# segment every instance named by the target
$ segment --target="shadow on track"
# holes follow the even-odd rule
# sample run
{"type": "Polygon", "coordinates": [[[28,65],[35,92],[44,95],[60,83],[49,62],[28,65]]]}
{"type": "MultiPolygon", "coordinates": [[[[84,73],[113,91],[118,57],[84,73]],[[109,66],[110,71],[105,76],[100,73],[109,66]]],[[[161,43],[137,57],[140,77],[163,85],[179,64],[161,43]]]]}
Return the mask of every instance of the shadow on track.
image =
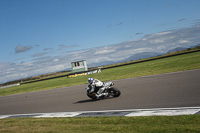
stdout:
{"type": "Polygon", "coordinates": [[[84,100],[78,101],[72,104],[86,103],[91,102],[95,102],[100,100],[86,99],[88,100],[84,100]]]}
{"type": "Polygon", "coordinates": [[[108,98],[97,99],[95,100],[93,99],[81,100],[74,103],[73,104],[87,103],[92,102],[96,102],[108,99],[115,98],[113,97],[106,97],[108,98]]]}

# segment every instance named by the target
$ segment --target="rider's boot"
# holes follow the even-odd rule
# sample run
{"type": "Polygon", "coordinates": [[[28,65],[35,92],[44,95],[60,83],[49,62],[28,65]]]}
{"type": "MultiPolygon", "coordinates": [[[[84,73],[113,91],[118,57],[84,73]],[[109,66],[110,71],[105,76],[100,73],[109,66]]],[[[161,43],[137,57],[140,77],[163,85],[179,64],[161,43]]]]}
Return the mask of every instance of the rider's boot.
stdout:
{"type": "Polygon", "coordinates": [[[108,96],[108,93],[102,93],[100,94],[96,94],[97,99],[100,99],[101,97],[108,96]]]}
{"type": "Polygon", "coordinates": [[[101,87],[103,88],[100,88],[96,95],[97,97],[97,99],[99,99],[104,96],[107,96],[109,94],[104,92],[103,94],[103,92],[105,89],[105,87],[101,87]]]}
{"type": "Polygon", "coordinates": [[[104,93],[101,93],[105,96],[108,96],[108,92],[104,93]]]}

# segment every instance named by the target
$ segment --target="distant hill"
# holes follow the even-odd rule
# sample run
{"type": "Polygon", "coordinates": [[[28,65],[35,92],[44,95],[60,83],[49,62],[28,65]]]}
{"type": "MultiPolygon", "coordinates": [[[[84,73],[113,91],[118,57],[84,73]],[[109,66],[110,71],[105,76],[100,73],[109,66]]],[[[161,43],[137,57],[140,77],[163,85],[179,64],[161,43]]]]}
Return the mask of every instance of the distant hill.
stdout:
{"type": "Polygon", "coordinates": [[[113,64],[117,63],[116,62],[108,61],[104,61],[102,62],[94,63],[88,64],[89,69],[90,68],[92,67],[103,66],[113,64]]]}
{"type": "MultiPolygon", "coordinates": [[[[96,63],[88,64],[88,67],[93,67],[102,66],[114,64],[119,63],[131,61],[136,60],[148,58],[162,55],[169,53],[181,51],[188,49],[185,47],[178,47],[173,49],[172,49],[165,53],[152,52],[148,52],[138,53],[131,56],[127,58],[116,62],[110,61],[105,61],[96,63]]],[[[200,46],[200,44],[196,44],[198,45],[191,46],[190,48],[194,48],[200,46]]]]}
{"type": "Polygon", "coordinates": [[[155,56],[162,55],[162,53],[152,52],[142,52],[144,53],[139,53],[132,56],[128,58],[121,61],[119,62],[126,62],[134,60],[137,60],[147,58],[154,57],[155,56]]]}
{"type": "Polygon", "coordinates": [[[118,62],[109,61],[105,61],[96,63],[88,64],[88,67],[93,67],[102,66],[114,64],[119,63],[126,62],[134,60],[145,59],[143,58],[148,58],[160,55],[163,55],[161,53],[151,52],[142,52],[144,53],[139,53],[132,56],[123,60],[117,61],[118,62]]]}
{"type": "Polygon", "coordinates": [[[179,47],[169,50],[167,53],[175,52],[180,51],[187,50],[185,49],[198,47],[200,46],[200,44],[198,44],[187,48],[185,47],[179,47]]]}
{"type": "Polygon", "coordinates": [[[190,47],[191,48],[199,47],[200,45],[200,44],[195,45],[190,47]]]}
{"type": "Polygon", "coordinates": [[[168,53],[180,51],[187,49],[188,48],[182,47],[179,47],[172,49],[167,52],[168,53]]]}

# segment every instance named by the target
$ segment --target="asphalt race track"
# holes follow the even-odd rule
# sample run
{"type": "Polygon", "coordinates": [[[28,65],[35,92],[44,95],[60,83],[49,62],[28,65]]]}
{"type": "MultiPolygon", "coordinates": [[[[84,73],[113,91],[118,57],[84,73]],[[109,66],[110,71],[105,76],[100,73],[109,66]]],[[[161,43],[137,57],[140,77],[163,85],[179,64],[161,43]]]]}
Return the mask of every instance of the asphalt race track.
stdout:
{"type": "Polygon", "coordinates": [[[87,85],[82,85],[55,89],[43,91],[20,94],[0,97],[0,115],[18,114],[58,112],[86,111],[114,110],[137,109],[160,108],[187,107],[196,107],[200,106],[200,69],[195,69],[197,70],[193,70],[178,72],[170,73],[141,77],[126,79],[112,81],[115,83],[115,87],[121,90],[121,96],[117,98],[111,98],[100,100],[93,101],[86,96],[85,87],[87,85]]]}

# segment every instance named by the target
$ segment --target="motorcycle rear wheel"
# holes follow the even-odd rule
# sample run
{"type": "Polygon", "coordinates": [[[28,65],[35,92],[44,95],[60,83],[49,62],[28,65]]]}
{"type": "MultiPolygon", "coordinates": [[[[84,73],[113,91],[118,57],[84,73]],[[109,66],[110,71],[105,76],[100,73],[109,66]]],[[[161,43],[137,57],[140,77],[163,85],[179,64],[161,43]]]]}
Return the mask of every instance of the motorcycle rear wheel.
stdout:
{"type": "Polygon", "coordinates": [[[119,97],[121,94],[120,90],[116,88],[112,87],[111,89],[110,87],[110,93],[114,94],[113,95],[113,97],[119,97]]]}

